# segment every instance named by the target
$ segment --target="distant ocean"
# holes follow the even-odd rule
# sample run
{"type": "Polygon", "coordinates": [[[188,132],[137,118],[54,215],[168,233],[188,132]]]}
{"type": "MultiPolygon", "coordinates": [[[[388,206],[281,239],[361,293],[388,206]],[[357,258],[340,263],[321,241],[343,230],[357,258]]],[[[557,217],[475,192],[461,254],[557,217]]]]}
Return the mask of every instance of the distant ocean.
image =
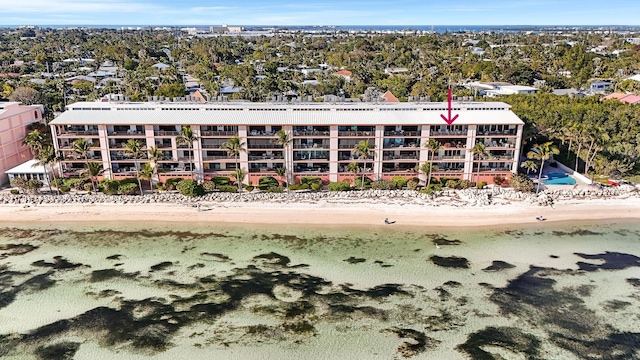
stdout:
{"type": "MultiPolygon", "coordinates": [[[[323,25],[293,25],[289,26],[277,25],[238,25],[249,31],[269,30],[273,29],[305,31],[379,31],[383,32],[408,31],[431,31],[439,33],[452,32],[485,32],[489,31],[494,32],[557,31],[588,31],[592,30],[611,31],[640,31],[640,26],[636,25],[436,25],[343,25],[339,26],[323,25]]],[[[218,25],[35,25],[41,28],[63,29],[68,28],[114,29],[176,28],[192,28],[208,30],[210,26],[220,26],[218,25]]],[[[0,28],[17,28],[21,25],[0,25],[0,28]]]]}

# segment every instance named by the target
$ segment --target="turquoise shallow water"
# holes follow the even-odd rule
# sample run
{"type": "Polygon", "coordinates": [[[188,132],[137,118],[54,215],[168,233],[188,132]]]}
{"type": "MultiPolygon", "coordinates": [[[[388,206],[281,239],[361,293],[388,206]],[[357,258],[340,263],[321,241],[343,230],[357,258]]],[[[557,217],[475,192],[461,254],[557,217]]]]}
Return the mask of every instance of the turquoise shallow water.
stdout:
{"type": "Polygon", "coordinates": [[[21,359],[63,358],[86,359],[211,359],[390,359],[395,358],[438,359],[631,359],[640,357],[640,246],[640,225],[625,222],[559,224],[544,223],[518,227],[459,229],[380,227],[243,226],[202,224],[122,224],[45,226],[7,225],[0,228],[0,358],[21,359]]]}

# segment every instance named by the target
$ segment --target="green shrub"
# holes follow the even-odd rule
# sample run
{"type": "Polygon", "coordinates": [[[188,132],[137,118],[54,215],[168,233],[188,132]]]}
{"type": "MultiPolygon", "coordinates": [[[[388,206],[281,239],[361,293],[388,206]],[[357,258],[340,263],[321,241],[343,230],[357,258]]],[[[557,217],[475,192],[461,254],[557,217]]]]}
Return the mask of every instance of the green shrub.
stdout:
{"type": "Polygon", "coordinates": [[[401,189],[405,187],[409,180],[410,179],[408,179],[404,177],[394,176],[393,178],[392,176],[392,181],[396,184],[396,188],[401,189]]]}
{"type": "Polygon", "coordinates": [[[505,183],[506,181],[506,180],[503,176],[497,175],[493,177],[493,180],[494,184],[499,186],[505,183]]]}
{"type": "Polygon", "coordinates": [[[117,180],[104,179],[100,181],[99,186],[103,193],[109,195],[114,195],[118,193],[118,189],[121,183],[117,180]]]}
{"type": "Polygon", "coordinates": [[[267,192],[272,193],[282,193],[284,190],[285,189],[281,186],[272,186],[267,189],[267,192]]]}
{"type": "Polygon", "coordinates": [[[93,189],[93,184],[90,182],[83,184],[83,189],[86,191],[92,191],[93,189]]]}
{"type": "Polygon", "coordinates": [[[409,180],[406,185],[409,190],[414,190],[418,187],[419,183],[419,182],[413,180],[409,180]]]}
{"type": "Polygon", "coordinates": [[[89,182],[89,180],[85,178],[68,178],[64,180],[64,185],[77,190],[84,190],[84,184],[88,182],[89,182]]]}
{"type": "Polygon", "coordinates": [[[51,180],[51,185],[55,187],[59,187],[64,185],[64,179],[60,178],[57,178],[52,181],[51,180]]]}
{"type": "Polygon", "coordinates": [[[317,184],[322,185],[322,180],[320,177],[308,176],[304,176],[306,177],[302,177],[300,181],[301,184],[306,184],[310,186],[312,185],[310,184],[317,184]]]}
{"type": "Polygon", "coordinates": [[[202,187],[203,187],[205,191],[210,192],[216,189],[216,184],[212,181],[205,181],[202,183],[202,187]]]}
{"type": "Polygon", "coordinates": [[[134,185],[138,186],[138,180],[135,178],[127,178],[119,180],[120,181],[120,185],[127,184],[136,184],[134,185]]]}
{"type": "Polygon", "coordinates": [[[59,187],[58,186],[58,190],[62,193],[66,193],[70,191],[70,187],[66,186],[67,185],[63,185],[59,187]]]}
{"type": "Polygon", "coordinates": [[[205,189],[194,180],[188,179],[179,182],[176,186],[179,192],[183,195],[192,197],[201,196],[205,194],[205,189]]]}
{"type": "Polygon", "coordinates": [[[313,191],[317,191],[321,189],[321,184],[316,183],[312,183],[311,186],[311,188],[313,191]]]}
{"type": "Polygon", "coordinates": [[[294,184],[289,187],[290,190],[307,190],[310,188],[309,184],[305,183],[302,183],[298,184],[294,184]]]}
{"type": "Polygon", "coordinates": [[[376,180],[378,181],[373,181],[371,184],[371,188],[377,190],[391,190],[396,189],[397,185],[397,183],[393,181],[381,180],[376,180]]]}
{"type": "Polygon", "coordinates": [[[458,188],[459,184],[459,180],[457,179],[448,179],[444,185],[444,186],[451,189],[455,189],[458,188]]]}
{"type": "Polygon", "coordinates": [[[238,188],[236,186],[232,185],[222,185],[217,188],[222,192],[227,192],[234,193],[238,192],[238,188]]]}
{"type": "Polygon", "coordinates": [[[435,184],[430,184],[430,186],[426,189],[433,191],[442,191],[443,187],[442,185],[438,183],[433,183],[435,184]]]}
{"type": "Polygon", "coordinates": [[[255,187],[251,185],[249,185],[244,188],[245,190],[245,191],[249,192],[253,191],[255,187]]]}
{"type": "Polygon", "coordinates": [[[262,187],[266,186],[265,188],[273,187],[277,187],[281,185],[279,183],[274,177],[270,176],[264,176],[259,179],[258,184],[261,188],[262,190],[262,187]]]}
{"type": "Polygon", "coordinates": [[[139,189],[137,184],[125,183],[123,184],[121,183],[118,188],[118,192],[123,195],[132,195],[136,194],[139,189]]]}
{"type": "Polygon", "coordinates": [[[216,176],[211,179],[211,181],[217,186],[226,185],[230,185],[231,183],[231,182],[230,178],[223,176],[216,176]]]}
{"type": "MultiPolygon", "coordinates": [[[[362,184],[362,179],[361,177],[357,177],[356,179],[355,177],[355,184],[354,188],[356,189],[360,189],[362,184]]],[[[372,182],[370,178],[366,177],[364,179],[364,188],[366,189],[370,187],[372,182]]]]}
{"type": "Polygon", "coordinates": [[[469,188],[473,186],[472,184],[473,183],[468,180],[461,180],[459,183],[459,188],[461,189],[465,189],[469,188]]]}
{"type": "Polygon", "coordinates": [[[157,190],[164,191],[165,189],[165,187],[164,183],[160,182],[158,182],[155,186],[157,190]]]}
{"type": "Polygon", "coordinates": [[[519,191],[528,192],[532,192],[534,188],[534,184],[532,180],[528,176],[521,174],[514,174],[509,181],[509,185],[514,189],[519,191]]]}
{"type": "Polygon", "coordinates": [[[43,182],[37,179],[29,179],[26,183],[26,188],[32,192],[37,193],[42,186],[43,186],[43,182]]]}
{"type": "Polygon", "coordinates": [[[478,189],[483,189],[486,185],[487,187],[487,183],[486,181],[482,181],[479,185],[478,183],[478,189]]]}
{"type": "Polygon", "coordinates": [[[178,183],[179,185],[179,183],[184,180],[181,178],[169,178],[165,183],[165,188],[167,191],[171,191],[176,189],[178,183]]]}
{"type": "Polygon", "coordinates": [[[332,182],[327,185],[328,191],[347,191],[351,190],[351,185],[345,182],[332,182]]]}
{"type": "Polygon", "coordinates": [[[10,193],[14,195],[18,195],[20,193],[19,190],[15,189],[11,189],[10,192],[10,193]]]}

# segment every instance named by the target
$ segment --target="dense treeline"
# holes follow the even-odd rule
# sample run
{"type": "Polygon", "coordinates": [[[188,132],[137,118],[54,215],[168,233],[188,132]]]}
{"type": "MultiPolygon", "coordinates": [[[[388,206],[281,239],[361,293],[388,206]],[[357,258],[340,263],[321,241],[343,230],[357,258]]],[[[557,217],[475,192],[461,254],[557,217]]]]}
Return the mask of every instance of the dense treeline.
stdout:
{"type": "Polygon", "coordinates": [[[544,93],[533,95],[513,95],[499,99],[512,105],[512,109],[526,124],[523,138],[526,147],[552,139],[561,150],[561,160],[580,172],[587,173],[591,171],[606,176],[620,176],[636,174],[640,171],[640,106],[628,105],[613,101],[599,101],[598,97],[594,96],[581,99],[544,93]]]}

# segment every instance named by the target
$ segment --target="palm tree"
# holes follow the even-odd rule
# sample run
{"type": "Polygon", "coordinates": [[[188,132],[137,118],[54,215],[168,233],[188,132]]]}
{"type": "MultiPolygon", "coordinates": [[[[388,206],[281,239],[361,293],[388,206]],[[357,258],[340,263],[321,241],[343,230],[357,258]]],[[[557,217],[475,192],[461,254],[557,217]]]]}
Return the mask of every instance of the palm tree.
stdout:
{"type": "Polygon", "coordinates": [[[525,160],[520,166],[526,169],[527,169],[527,175],[529,175],[530,171],[535,171],[539,168],[538,167],[537,163],[531,160],[525,160]]]}
{"type": "Polygon", "coordinates": [[[430,164],[428,168],[427,177],[427,188],[429,188],[431,180],[431,174],[433,170],[434,166],[432,165],[431,161],[436,151],[441,150],[442,146],[439,141],[438,141],[434,139],[429,139],[424,145],[427,149],[427,162],[430,164]]]}
{"type": "Polygon", "coordinates": [[[478,161],[477,174],[477,179],[476,184],[480,183],[479,182],[480,170],[482,160],[486,158],[491,159],[491,157],[490,153],[486,150],[486,146],[482,143],[476,143],[476,144],[472,149],[472,153],[475,159],[480,160],[478,161]]]}
{"type": "MultiPolygon", "coordinates": [[[[286,174],[287,171],[285,167],[276,167],[275,169],[276,175],[281,179],[279,180],[283,180],[286,175],[286,174]]],[[[285,182],[287,186],[287,190],[289,189],[289,185],[288,182],[285,181],[285,182]]]]}
{"type": "Polygon", "coordinates": [[[96,184],[95,178],[103,172],[103,170],[102,163],[98,162],[88,162],[86,168],[81,172],[81,176],[86,176],[90,178],[94,192],[96,191],[96,189],[95,182],[96,184]]]}
{"type": "Polygon", "coordinates": [[[428,162],[424,162],[417,170],[420,172],[427,174],[428,178],[427,186],[427,190],[429,188],[430,184],[431,173],[434,171],[438,171],[439,170],[438,166],[434,165],[435,164],[428,162]]]}
{"type": "Polygon", "coordinates": [[[143,149],[141,143],[137,140],[133,139],[129,139],[125,144],[126,150],[125,148],[125,153],[133,158],[135,163],[136,173],[136,177],[139,186],[140,194],[143,195],[143,191],[140,179],[139,172],[139,159],[143,153],[143,149]]]}
{"type": "Polygon", "coordinates": [[[366,159],[374,155],[375,146],[369,143],[369,140],[363,140],[356,144],[351,153],[359,159],[364,161],[364,168],[362,172],[361,191],[364,187],[364,181],[366,169],[366,159]]]}
{"type": "Polygon", "coordinates": [[[150,186],[150,190],[153,191],[153,179],[155,171],[153,167],[149,163],[145,163],[141,166],[139,175],[141,178],[149,180],[150,186]]]}
{"type": "Polygon", "coordinates": [[[222,144],[220,148],[226,151],[228,156],[234,156],[236,165],[235,168],[238,169],[240,168],[238,158],[239,154],[246,151],[245,146],[246,145],[237,134],[232,137],[226,142],[222,144]]]}
{"type": "Polygon", "coordinates": [[[527,159],[539,160],[541,164],[540,165],[538,179],[538,185],[536,191],[537,194],[540,188],[541,178],[544,166],[545,161],[549,159],[554,155],[559,155],[559,149],[550,141],[542,144],[534,144],[532,149],[527,154],[527,159]]]}
{"type": "Polygon", "coordinates": [[[152,176],[150,180],[151,189],[153,192],[153,180],[158,178],[159,171],[158,166],[158,161],[164,160],[166,158],[164,154],[156,145],[148,149],[148,155],[152,169],[152,176]]]}
{"type": "Polygon", "coordinates": [[[44,136],[39,130],[35,129],[30,132],[27,135],[24,139],[22,143],[23,146],[28,146],[34,158],[38,153],[45,145],[46,140],[44,136]]]}
{"type": "Polygon", "coordinates": [[[354,186],[355,184],[355,178],[360,171],[360,168],[357,162],[352,162],[347,165],[347,170],[354,174],[354,186]]]}
{"type": "MultiPolygon", "coordinates": [[[[36,161],[33,166],[43,166],[45,170],[45,174],[49,187],[50,193],[53,193],[51,183],[49,176],[49,172],[47,170],[47,166],[50,166],[52,177],[55,182],[55,173],[53,169],[53,166],[58,160],[56,153],[52,146],[45,146],[39,150],[37,154],[34,158],[36,161]]],[[[60,191],[57,189],[58,193],[60,191]]]]}
{"type": "Polygon", "coordinates": [[[240,168],[236,168],[234,174],[238,187],[238,191],[241,191],[242,187],[242,182],[246,174],[246,171],[240,168]]]}
{"type": "Polygon", "coordinates": [[[273,141],[276,144],[283,146],[284,152],[284,168],[288,170],[287,182],[287,186],[290,184],[292,176],[291,171],[292,167],[289,163],[289,152],[288,150],[291,145],[292,141],[291,134],[284,130],[285,129],[280,129],[275,133],[276,137],[273,141]]]}
{"type": "Polygon", "coordinates": [[[193,150],[193,143],[198,140],[190,126],[182,126],[180,133],[176,138],[177,144],[187,144],[190,154],[190,165],[191,175],[192,181],[194,177],[193,150]]]}
{"type": "MultiPolygon", "coordinates": [[[[90,149],[92,145],[83,138],[79,138],[74,141],[72,147],[73,147],[73,151],[85,160],[85,168],[88,169],[89,167],[89,160],[90,149]]],[[[92,181],[92,187],[94,192],[96,191],[95,186],[92,181]]]]}

